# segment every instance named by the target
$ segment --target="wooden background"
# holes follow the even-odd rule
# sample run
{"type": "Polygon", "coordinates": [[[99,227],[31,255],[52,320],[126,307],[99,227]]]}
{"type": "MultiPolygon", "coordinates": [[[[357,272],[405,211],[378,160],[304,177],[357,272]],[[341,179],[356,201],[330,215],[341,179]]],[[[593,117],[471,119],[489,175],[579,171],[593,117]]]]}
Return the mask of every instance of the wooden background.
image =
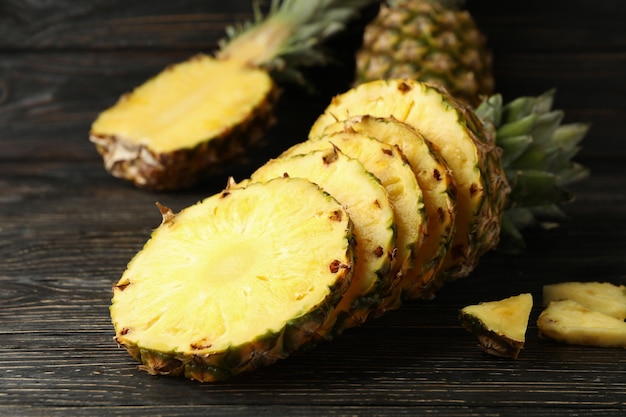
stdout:
{"type": "MultiPolygon", "coordinates": [[[[626,351],[558,345],[539,339],[534,321],[540,312],[541,285],[566,280],[607,280],[626,285],[626,190],[626,127],[626,33],[622,27],[626,17],[626,3],[620,0],[584,1],[529,1],[470,0],[468,6],[489,38],[494,53],[497,88],[507,98],[558,88],[556,106],[566,111],[567,121],[593,123],[578,159],[592,169],[592,177],[574,187],[578,199],[567,208],[572,219],[554,230],[528,230],[528,252],[519,256],[489,253],[471,277],[450,284],[432,301],[411,303],[312,351],[298,353],[273,366],[220,384],[200,384],[180,379],[152,377],[138,370],[126,353],[115,346],[108,314],[110,288],[161,218],[153,203],[157,201],[178,210],[221,188],[226,180],[220,177],[196,190],[158,194],[142,191],[107,175],[87,133],[96,114],[113,103],[118,96],[173,62],[181,61],[198,51],[212,51],[227,24],[251,17],[249,1],[182,0],[174,2],[103,0],[0,0],[0,416],[227,415],[232,416],[465,415],[622,415],[626,414],[626,351]],[[457,312],[464,305],[513,295],[531,291],[536,300],[524,350],[517,361],[498,360],[481,352],[472,336],[459,327],[457,312]]],[[[343,60],[344,67],[312,70],[313,80],[326,80],[315,97],[288,88],[279,110],[280,125],[267,136],[271,145],[228,173],[242,176],[292,142],[300,141],[332,95],[349,87],[353,52],[363,24],[373,13],[369,11],[346,32],[329,43],[343,60]]]]}

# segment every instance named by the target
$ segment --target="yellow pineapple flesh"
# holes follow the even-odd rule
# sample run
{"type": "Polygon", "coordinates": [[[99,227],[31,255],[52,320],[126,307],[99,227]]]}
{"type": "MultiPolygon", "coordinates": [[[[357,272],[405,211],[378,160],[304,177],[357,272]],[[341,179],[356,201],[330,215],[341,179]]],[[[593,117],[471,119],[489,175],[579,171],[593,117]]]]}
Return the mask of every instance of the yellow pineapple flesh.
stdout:
{"type": "Polygon", "coordinates": [[[546,307],[550,302],[570,299],[582,305],[587,308],[612,316],[620,320],[626,320],[626,286],[622,285],[618,285],[608,282],[563,282],[543,286],[543,302],[546,307]]]}
{"type": "Polygon", "coordinates": [[[305,154],[272,159],[263,165],[252,174],[249,181],[256,182],[263,182],[273,178],[283,176],[305,178],[317,184],[344,205],[354,225],[354,233],[356,241],[356,262],[352,283],[335,311],[336,322],[334,326],[321,329],[319,333],[320,338],[330,339],[347,328],[362,324],[388,291],[393,281],[390,273],[396,245],[396,224],[393,210],[385,189],[377,178],[364,168],[363,164],[356,159],[347,156],[337,149],[315,151],[305,154]]]}
{"type": "MultiPolygon", "coordinates": [[[[431,282],[442,263],[451,245],[455,229],[456,214],[455,210],[456,190],[450,170],[445,163],[418,131],[407,124],[392,118],[365,115],[352,117],[344,121],[334,123],[324,127],[325,134],[344,131],[353,131],[369,135],[385,143],[399,148],[412,169],[422,193],[426,212],[426,235],[413,262],[413,267],[407,271],[399,286],[403,298],[429,298],[432,294],[429,288],[431,282]]],[[[316,140],[320,137],[312,137],[308,140],[316,140]]]]}
{"type": "Polygon", "coordinates": [[[456,229],[452,246],[448,252],[435,286],[442,286],[446,281],[468,275],[485,252],[497,246],[500,232],[500,222],[509,188],[502,166],[500,149],[495,146],[494,139],[484,128],[471,109],[456,101],[443,90],[411,79],[396,79],[375,81],[360,85],[349,91],[334,97],[331,103],[312,126],[310,136],[318,136],[329,124],[347,119],[352,116],[365,115],[380,117],[393,117],[416,128],[441,156],[451,170],[456,186],[456,229]]]}
{"type": "Polygon", "coordinates": [[[170,67],[131,92],[122,96],[116,105],[101,113],[92,125],[90,138],[104,158],[105,166],[113,175],[129,180],[139,187],[160,190],[167,190],[195,185],[200,178],[217,172],[227,163],[260,140],[265,130],[274,123],[273,108],[278,96],[278,89],[267,72],[232,61],[217,60],[206,55],[198,55],[191,59],[170,67]]]}
{"type": "Polygon", "coordinates": [[[410,271],[415,268],[415,259],[422,245],[426,230],[426,216],[423,200],[423,195],[412,169],[398,148],[384,143],[376,139],[354,131],[343,131],[323,136],[316,140],[307,140],[291,147],[280,156],[283,157],[336,147],[348,156],[355,158],[363,164],[364,168],[378,178],[387,192],[395,217],[397,230],[396,247],[391,274],[394,281],[390,285],[392,294],[385,299],[380,307],[376,309],[376,314],[381,314],[387,310],[399,307],[401,299],[400,294],[401,282],[409,277],[410,271]]]}
{"type": "Polygon", "coordinates": [[[580,345],[604,347],[626,348],[626,323],[623,319],[619,319],[601,312],[590,309],[572,300],[567,299],[563,300],[550,302],[537,319],[537,324],[540,336],[549,339],[562,343],[580,345]]]}
{"type": "Polygon", "coordinates": [[[134,257],[113,289],[114,294],[110,311],[116,333],[115,340],[142,364],[142,368],[153,374],[181,375],[202,381],[216,381],[269,364],[310,343],[313,334],[329,320],[331,312],[350,285],[354,260],[352,223],[345,209],[334,199],[311,182],[301,179],[280,178],[263,184],[252,184],[245,188],[227,189],[175,214],[162,206],[163,221],[140,252],[134,257]]]}

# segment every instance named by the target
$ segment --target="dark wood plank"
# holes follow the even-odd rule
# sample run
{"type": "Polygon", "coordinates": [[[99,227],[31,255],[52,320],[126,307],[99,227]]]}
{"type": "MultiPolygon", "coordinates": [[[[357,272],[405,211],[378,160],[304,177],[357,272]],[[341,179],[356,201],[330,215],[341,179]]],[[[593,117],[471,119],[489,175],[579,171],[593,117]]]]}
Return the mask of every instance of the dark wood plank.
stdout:
{"type": "Polygon", "coordinates": [[[87,136],[93,118],[122,94],[171,63],[178,62],[199,51],[213,49],[227,24],[251,16],[250,3],[185,0],[178,2],[69,1],[9,0],[0,2],[0,350],[0,414],[10,416],[105,416],[142,415],[184,416],[217,415],[304,416],[393,415],[622,416],[626,412],[625,351],[561,345],[539,339],[536,326],[542,284],[567,280],[606,280],[626,284],[626,227],[622,219],[626,210],[625,138],[626,38],[621,26],[626,10],[624,1],[610,0],[590,6],[587,1],[468,1],[468,5],[489,37],[494,51],[498,88],[507,98],[557,87],[557,106],[566,110],[567,120],[594,123],[579,158],[593,170],[591,178],[575,186],[577,200],[567,207],[571,219],[555,229],[527,231],[528,251],[520,255],[489,253],[470,277],[446,285],[434,300],[414,302],[307,352],[299,352],[275,365],[219,384],[201,384],[181,379],[153,377],[137,369],[134,361],[115,345],[108,313],[112,285],[161,220],[156,200],[177,211],[222,188],[228,174],[243,177],[262,162],[303,137],[332,94],[349,87],[356,25],[349,34],[330,43],[343,53],[343,66],[311,72],[315,81],[324,80],[320,94],[312,97],[288,88],[279,109],[280,124],[268,134],[268,145],[241,164],[192,191],[158,194],[142,191],[108,175],[87,136]],[[527,344],[516,362],[486,356],[457,321],[458,309],[467,304],[509,296],[530,291],[535,297],[527,344]]]}

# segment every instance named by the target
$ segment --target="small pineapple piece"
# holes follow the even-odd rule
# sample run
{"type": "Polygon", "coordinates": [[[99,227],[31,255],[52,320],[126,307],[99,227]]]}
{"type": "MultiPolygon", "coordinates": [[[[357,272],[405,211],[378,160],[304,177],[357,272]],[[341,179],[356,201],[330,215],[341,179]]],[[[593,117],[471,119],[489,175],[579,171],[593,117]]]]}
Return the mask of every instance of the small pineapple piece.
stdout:
{"type": "Polygon", "coordinates": [[[541,313],[537,321],[540,336],[546,338],[554,340],[561,343],[592,346],[626,348],[626,322],[601,312],[592,310],[572,300],[551,301],[546,309],[541,313]]]}
{"type": "Polygon", "coordinates": [[[460,311],[460,320],[464,328],[476,336],[485,352],[492,355],[516,359],[525,343],[525,336],[533,303],[532,294],[526,293],[496,301],[486,302],[465,307],[460,311]]]}
{"type": "Polygon", "coordinates": [[[252,184],[245,188],[229,188],[175,214],[162,206],[163,221],[140,252],[130,262],[127,269],[114,287],[110,314],[116,333],[115,340],[142,364],[141,368],[152,374],[183,375],[203,382],[219,380],[269,364],[312,342],[312,335],[330,319],[330,313],[350,286],[354,259],[352,223],[345,209],[334,199],[315,185],[303,179],[280,178],[263,184],[252,184]]]}
{"type": "Polygon", "coordinates": [[[281,176],[304,178],[317,184],[344,205],[354,225],[354,233],[356,240],[356,262],[353,281],[335,311],[336,324],[319,329],[319,336],[324,339],[331,339],[345,329],[364,323],[373,308],[379,305],[382,296],[387,293],[393,281],[391,275],[392,261],[396,246],[396,223],[394,213],[386,191],[378,179],[370,172],[357,159],[348,157],[336,148],[328,150],[313,151],[306,154],[272,159],[255,171],[247,182],[263,182],[281,176]]]}
{"type": "Polygon", "coordinates": [[[568,299],[576,302],[589,309],[603,313],[623,321],[626,317],[626,286],[622,285],[617,285],[607,282],[566,282],[548,285],[543,286],[543,302],[544,306],[548,306],[550,302],[568,299]]]}

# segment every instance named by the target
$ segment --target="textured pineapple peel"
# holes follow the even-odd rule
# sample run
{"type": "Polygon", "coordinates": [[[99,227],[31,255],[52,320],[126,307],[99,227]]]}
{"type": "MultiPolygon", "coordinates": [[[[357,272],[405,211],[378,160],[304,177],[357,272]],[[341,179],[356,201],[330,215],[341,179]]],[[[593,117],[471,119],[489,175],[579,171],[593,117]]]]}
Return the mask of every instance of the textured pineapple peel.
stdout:
{"type": "Polygon", "coordinates": [[[176,214],[168,213],[145,246],[132,260],[114,289],[111,311],[117,342],[122,345],[152,373],[184,374],[199,380],[215,380],[269,363],[308,343],[311,334],[324,325],[329,313],[349,286],[352,277],[353,255],[352,223],[345,209],[334,199],[310,182],[299,179],[279,178],[264,184],[252,184],[245,188],[228,189],[176,214]]]}

